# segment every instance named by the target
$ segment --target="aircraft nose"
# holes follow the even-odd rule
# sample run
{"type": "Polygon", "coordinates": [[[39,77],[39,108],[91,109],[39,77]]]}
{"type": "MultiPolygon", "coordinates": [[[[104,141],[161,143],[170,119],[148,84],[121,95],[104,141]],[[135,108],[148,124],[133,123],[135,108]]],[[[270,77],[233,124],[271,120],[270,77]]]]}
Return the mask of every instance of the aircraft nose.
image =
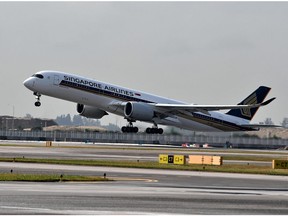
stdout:
{"type": "Polygon", "coordinates": [[[34,81],[35,82],[33,78],[29,77],[31,78],[26,79],[23,83],[25,87],[31,90],[31,89],[34,85],[34,81]]]}

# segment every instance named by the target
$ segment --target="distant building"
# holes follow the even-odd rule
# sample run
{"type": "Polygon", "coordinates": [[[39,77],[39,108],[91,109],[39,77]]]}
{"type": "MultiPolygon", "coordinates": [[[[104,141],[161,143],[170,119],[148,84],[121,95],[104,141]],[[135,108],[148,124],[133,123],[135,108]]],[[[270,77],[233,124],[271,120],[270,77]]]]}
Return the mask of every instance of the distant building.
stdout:
{"type": "Polygon", "coordinates": [[[42,128],[52,126],[57,125],[57,124],[54,120],[50,119],[28,118],[20,118],[9,116],[0,116],[0,130],[42,130],[42,128]]]}

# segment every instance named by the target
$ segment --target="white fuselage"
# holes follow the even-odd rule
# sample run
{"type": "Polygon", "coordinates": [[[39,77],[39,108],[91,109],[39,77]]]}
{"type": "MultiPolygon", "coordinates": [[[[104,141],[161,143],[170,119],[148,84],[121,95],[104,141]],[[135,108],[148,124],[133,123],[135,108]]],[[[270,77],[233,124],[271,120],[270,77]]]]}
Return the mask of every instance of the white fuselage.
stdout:
{"type": "MultiPolygon", "coordinates": [[[[129,101],[134,101],[148,103],[183,104],[187,104],[183,102],[146,93],[141,91],[130,89],[115,85],[87,78],[72,74],[54,71],[42,71],[37,73],[41,74],[44,78],[40,78],[33,76],[24,81],[24,85],[33,92],[37,92],[41,94],[85,105],[96,107],[107,112],[108,112],[125,117],[123,110],[113,104],[118,104],[125,103],[129,101]]],[[[186,115],[184,119],[181,115],[174,115],[162,119],[158,119],[155,123],[159,124],[175,126],[180,128],[198,131],[234,131],[241,130],[238,125],[250,123],[247,120],[232,116],[216,111],[211,111],[209,115],[201,113],[193,113],[189,119],[186,115]]]]}

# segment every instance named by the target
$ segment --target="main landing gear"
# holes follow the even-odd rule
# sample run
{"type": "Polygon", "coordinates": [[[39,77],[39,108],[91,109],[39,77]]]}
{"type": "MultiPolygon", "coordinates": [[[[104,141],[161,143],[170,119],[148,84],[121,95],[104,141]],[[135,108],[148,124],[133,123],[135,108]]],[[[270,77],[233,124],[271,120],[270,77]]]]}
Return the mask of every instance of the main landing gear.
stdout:
{"type": "Polygon", "coordinates": [[[155,128],[151,127],[153,128],[147,128],[146,131],[147,134],[163,134],[163,132],[164,132],[162,128],[155,128]]]}
{"type": "MultiPolygon", "coordinates": [[[[138,127],[134,127],[132,121],[129,121],[128,125],[127,126],[123,126],[121,129],[122,132],[125,133],[137,133],[139,131],[138,127]]],[[[153,124],[155,125],[151,128],[147,128],[145,132],[148,134],[163,134],[163,132],[164,132],[162,128],[158,128],[157,124],[153,124]]]]}
{"type": "Polygon", "coordinates": [[[41,105],[40,98],[41,96],[42,95],[37,92],[32,93],[34,94],[37,101],[36,101],[34,105],[37,107],[40,107],[41,105]]]}
{"type": "Polygon", "coordinates": [[[147,134],[163,134],[163,129],[162,128],[158,128],[157,124],[155,122],[152,128],[147,128],[146,131],[147,134]]]}
{"type": "Polygon", "coordinates": [[[122,132],[125,133],[137,133],[139,129],[137,128],[139,127],[134,127],[132,122],[130,120],[127,126],[123,126],[121,129],[122,132]]]}

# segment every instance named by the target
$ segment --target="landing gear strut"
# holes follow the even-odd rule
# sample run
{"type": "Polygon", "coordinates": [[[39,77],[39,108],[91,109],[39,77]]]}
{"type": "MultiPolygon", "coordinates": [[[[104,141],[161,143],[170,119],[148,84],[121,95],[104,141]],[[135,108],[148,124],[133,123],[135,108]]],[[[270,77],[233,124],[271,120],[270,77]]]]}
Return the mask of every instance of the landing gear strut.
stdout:
{"type": "Polygon", "coordinates": [[[129,121],[128,125],[127,126],[123,126],[121,129],[122,132],[125,133],[137,133],[139,129],[137,128],[139,127],[134,127],[132,121],[129,121]]]}
{"type": "Polygon", "coordinates": [[[36,101],[34,105],[37,107],[41,106],[41,104],[40,100],[41,94],[40,94],[37,92],[32,93],[34,94],[37,101],[36,101]]]}

